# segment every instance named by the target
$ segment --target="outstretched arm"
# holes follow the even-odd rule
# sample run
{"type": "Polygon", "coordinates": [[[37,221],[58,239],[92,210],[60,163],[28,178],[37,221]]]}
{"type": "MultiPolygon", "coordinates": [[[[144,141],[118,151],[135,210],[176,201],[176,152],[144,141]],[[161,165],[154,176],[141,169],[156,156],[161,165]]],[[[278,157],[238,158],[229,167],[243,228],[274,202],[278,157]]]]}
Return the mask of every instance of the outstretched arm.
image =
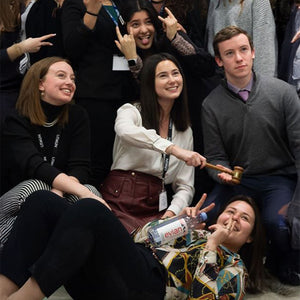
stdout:
{"type": "Polygon", "coordinates": [[[7,48],[7,53],[11,61],[13,61],[22,55],[27,52],[30,53],[34,53],[39,51],[42,46],[52,46],[53,44],[49,42],[45,41],[48,39],[56,35],[57,34],[50,34],[35,38],[28,38],[25,40],[15,44],[7,48]]]}

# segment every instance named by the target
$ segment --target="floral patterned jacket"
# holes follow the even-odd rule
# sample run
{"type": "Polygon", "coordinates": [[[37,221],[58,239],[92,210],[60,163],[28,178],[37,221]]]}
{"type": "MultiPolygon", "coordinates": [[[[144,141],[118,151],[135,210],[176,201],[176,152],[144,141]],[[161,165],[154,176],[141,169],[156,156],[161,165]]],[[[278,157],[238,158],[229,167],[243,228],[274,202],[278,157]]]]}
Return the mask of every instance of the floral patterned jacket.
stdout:
{"type": "Polygon", "coordinates": [[[148,238],[148,231],[150,226],[162,221],[155,221],[145,225],[143,228],[134,233],[133,238],[136,243],[142,243],[151,248],[156,258],[164,265],[167,270],[168,274],[165,299],[179,300],[187,299],[191,300],[196,299],[201,299],[205,300],[216,299],[224,300],[231,299],[243,299],[245,292],[245,282],[247,278],[247,271],[245,266],[239,255],[230,251],[226,248],[222,246],[218,247],[217,251],[209,251],[205,249],[207,238],[210,233],[205,230],[196,230],[185,236],[177,239],[165,245],[158,247],[152,246],[148,238]]]}

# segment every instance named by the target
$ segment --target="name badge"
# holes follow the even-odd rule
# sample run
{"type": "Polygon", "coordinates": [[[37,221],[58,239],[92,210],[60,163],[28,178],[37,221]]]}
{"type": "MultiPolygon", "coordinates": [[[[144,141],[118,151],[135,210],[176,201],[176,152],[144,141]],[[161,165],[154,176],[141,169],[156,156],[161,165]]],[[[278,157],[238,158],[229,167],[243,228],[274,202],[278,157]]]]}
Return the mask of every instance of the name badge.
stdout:
{"type": "Polygon", "coordinates": [[[167,207],[168,206],[167,195],[167,194],[165,190],[161,192],[159,196],[159,211],[165,210],[167,207]]]}
{"type": "Polygon", "coordinates": [[[128,62],[124,56],[113,55],[113,63],[112,70],[115,71],[130,71],[128,64],[128,62]]]}

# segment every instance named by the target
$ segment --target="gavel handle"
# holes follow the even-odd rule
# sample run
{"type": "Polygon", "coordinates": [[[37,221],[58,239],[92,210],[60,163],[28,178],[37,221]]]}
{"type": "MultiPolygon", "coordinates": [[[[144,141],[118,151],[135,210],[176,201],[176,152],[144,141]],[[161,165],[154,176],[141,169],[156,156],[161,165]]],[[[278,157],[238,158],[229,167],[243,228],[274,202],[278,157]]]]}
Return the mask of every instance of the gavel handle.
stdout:
{"type": "Polygon", "coordinates": [[[229,171],[225,170],[221,167],[219,167],[215,165],[208,163],[206,163],[205,167],[206,167],[217,170],[221,172],[223,172],[227,173],[231,175],[233,175],[233,171],[231,170],[229,171]]]}

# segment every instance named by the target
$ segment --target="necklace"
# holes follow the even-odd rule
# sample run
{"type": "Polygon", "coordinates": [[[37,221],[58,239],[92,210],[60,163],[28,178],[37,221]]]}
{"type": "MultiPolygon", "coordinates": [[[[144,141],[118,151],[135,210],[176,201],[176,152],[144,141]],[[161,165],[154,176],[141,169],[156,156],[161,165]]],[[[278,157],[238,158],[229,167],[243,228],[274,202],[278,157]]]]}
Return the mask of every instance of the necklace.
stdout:
{"type": "Polygon", "coordinates": [[[150,3],[156,4],[160,4],[164,2],[166,0],[153,1],[155,0],[149,0],[152,2],[150,3]]]}
{"type": "Polygon", "coordinates": [[[46,128],[54,126],[58,121],[58,118],[55,119],[51,122],[45,122],[43,125],[43,127],[48,127],[46,128]]]}

